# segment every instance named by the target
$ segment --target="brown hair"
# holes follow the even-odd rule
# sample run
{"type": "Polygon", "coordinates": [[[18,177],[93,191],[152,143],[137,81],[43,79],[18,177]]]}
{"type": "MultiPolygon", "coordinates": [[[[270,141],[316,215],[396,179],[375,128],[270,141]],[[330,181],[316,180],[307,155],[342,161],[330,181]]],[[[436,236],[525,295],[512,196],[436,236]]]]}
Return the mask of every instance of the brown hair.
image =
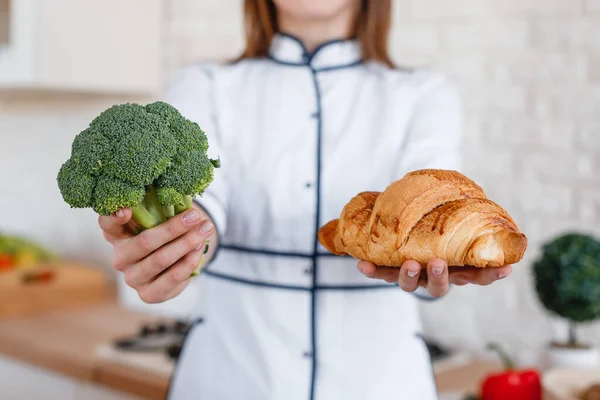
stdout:
{"type": "MultiPolygon", "coordinates": [[[[381,62],[390,67],[394,67],[388,53],[387,44],[391,19],[391,0],[361,0],[360,10],[353,25],[353,33],[361,45],[363,61],[372,60],[381,62]]],[[[244,7],[246,47],[239,59],[256,58],[262,58],[268,56],[270,44],[274,34],[278,31],[275,5],[273,0],[244,0],[244,7]]]]}

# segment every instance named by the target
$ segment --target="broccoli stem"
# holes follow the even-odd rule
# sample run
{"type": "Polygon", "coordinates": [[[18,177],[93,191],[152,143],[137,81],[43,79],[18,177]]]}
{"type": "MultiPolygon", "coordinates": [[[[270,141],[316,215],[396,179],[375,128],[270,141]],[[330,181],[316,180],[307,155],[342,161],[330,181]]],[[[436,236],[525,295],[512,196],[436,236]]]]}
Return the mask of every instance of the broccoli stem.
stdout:
{"type": "Polygon", "coordinates": [[[146,187],[146,192],[142,203],[132,208],[134,218],[145,230],[156,226],[170,218],[182,212],[192,208],[193,201],[191,196],[187,195],[183,196],[183,200],[179,203],[174,205],[162,205],[158,199],[156,187],[153,184],[146,187]]]}
{"type": "Polygon", "coordinates": [[[160,222],[165,222],[166,218],[163,211],[163,205],[158,201],[156,189],[154,185],[149,185],[146,189],[146,193],[143,202],[145,206],[151,214],[153,214],[157,220],[160,220],[160,222]]]}
{"type": "Polygon", "coordinates": [[[182,204],[184,203],[179,203],[174,206],[174,210],[175,214],[179,214],[188,209],[182,204]]]}
{"type": "Polygon", "coordinates": [[[175,214],[178,214],[191,208],[193,203],[192,197],[188,195],[184,195],[183,198],[183,202],[175,205],[175,214]]]}
{"type": "Polygon", "coordinates": [[[148,229],[160,224],[160,220],[156,218],[156,216],[149,212],[147,208],[146,208],[142,202],[140,204],[131,208],[132,210],[133,217],[137,223],[143,227],[143,228],[148,229]]]}
{"type": "Polygon", "coordinates": [[[172,205],[163,205],[162,207],[163,213],[166,218],[170,218],[174,216],[175,216],[175,207],[172,205]]]}
{"type": "Polygon", "coordinates": [[[167,220],[162,204],[160,204],[156,195],[156,189],[154,185],[150,185],[146,188],[146,192],[142,203],[132,207],[133,218],[145,229],[148,229],[156,226],[167,220]]]}

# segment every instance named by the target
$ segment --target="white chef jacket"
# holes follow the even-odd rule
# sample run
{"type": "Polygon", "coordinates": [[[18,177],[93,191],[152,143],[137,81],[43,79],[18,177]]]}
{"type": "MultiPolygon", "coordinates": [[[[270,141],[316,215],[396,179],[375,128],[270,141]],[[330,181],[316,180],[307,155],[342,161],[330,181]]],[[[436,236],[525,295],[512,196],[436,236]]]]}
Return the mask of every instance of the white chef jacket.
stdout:
{"type": "Polygon", "coordinates": [[[462,118],[458,94],[442,75],[423,70],[390,69],[380,63],[361,60],[360,44],[354,40],[331,41],[308,54],[299,40],[280,33],[272,41],[269,57],[226,64],[203,63],[185,68],[171,86],[165,99],[204,129],[208,137],[211,157],[221,157],[222,168],[215,171],[215,180],[198,201],[213,218],[221,241],[217,255],[200,276],[201,303],[196,306],[198,322],[188,335],[170,385],[170,400],[425,400],[437,398],[429,356],[421,335],[417,295],[403,291],[396,285],[367,278],[358,272],[354,258],[332,256],[317,242],[317,229],[329,220],[338,217],[344,205],[360,191],[381,190],[411,170],[426,168],[459,169],[462,118]]]}

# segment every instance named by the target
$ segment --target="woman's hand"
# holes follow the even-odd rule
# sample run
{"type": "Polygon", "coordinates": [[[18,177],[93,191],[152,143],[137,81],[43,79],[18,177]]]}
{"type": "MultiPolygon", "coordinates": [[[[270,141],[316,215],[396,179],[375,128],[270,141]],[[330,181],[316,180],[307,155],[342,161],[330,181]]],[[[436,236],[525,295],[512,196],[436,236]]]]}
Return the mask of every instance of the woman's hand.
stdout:
{"type": "Polygon", "coordinates": [[[364,261],[358,263],[358,270],[369,278],[384,280],[389,283],[397,282],[401,289],[408,292],[413,292],[420,286],[426,288],[433,297],[443,297],[449,290],[450,284],[461,286],[469,283],[486,286],[506,277],[512,272],[512,265],[495,268],[455,267],[449,268],[446,262],[440,259],[432,259],[428,264],[426,270],[422,270],[421,265],[415,261],[406,261],[400,268],[376,266],[372,263],[364,261]]]}
{"type": "Polygon", "coordinates": [[[206,242],[214,232],[214,226],[210,219],[203,218],[203,213],[196,207],[135,236],[129,227],[132,215],[131,209],[123,209],[112,215],[99,217],[99,224],[103,231],[105,239],[114,246],[113,267],[124,274],[124,279],[127,285],[135,289],[142,300],[147,303],[160,303],[175,297],[180,294],[189,282],[189,277],[198,267],[205,249],[206,242]]]}

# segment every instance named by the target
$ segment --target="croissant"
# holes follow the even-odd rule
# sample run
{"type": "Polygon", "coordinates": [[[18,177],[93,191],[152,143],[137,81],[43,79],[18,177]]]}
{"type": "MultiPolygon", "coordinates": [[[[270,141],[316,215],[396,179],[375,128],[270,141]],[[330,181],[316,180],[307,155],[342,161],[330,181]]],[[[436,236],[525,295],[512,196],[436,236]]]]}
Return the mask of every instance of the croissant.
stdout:
{"type": "Polygon", "coordinates": [[[357,259],[368,261],[381,266],[400,267],[406,260],[415,260],[424,266],[433,258],[445,259],[450,266],[498,267],[516,263],[522,259],[527,246],[527,237],[521,233],[510,215],[500,206],[487,198],[481,187],[459,172],[448,170],[425,169],[411,172],[390,185],[382,192],[362,192],[351,199],[343,209],[339,218],[327,223],[318,230],[318,241],[330,252],[336,255],[350,255],[357,259]]]}

